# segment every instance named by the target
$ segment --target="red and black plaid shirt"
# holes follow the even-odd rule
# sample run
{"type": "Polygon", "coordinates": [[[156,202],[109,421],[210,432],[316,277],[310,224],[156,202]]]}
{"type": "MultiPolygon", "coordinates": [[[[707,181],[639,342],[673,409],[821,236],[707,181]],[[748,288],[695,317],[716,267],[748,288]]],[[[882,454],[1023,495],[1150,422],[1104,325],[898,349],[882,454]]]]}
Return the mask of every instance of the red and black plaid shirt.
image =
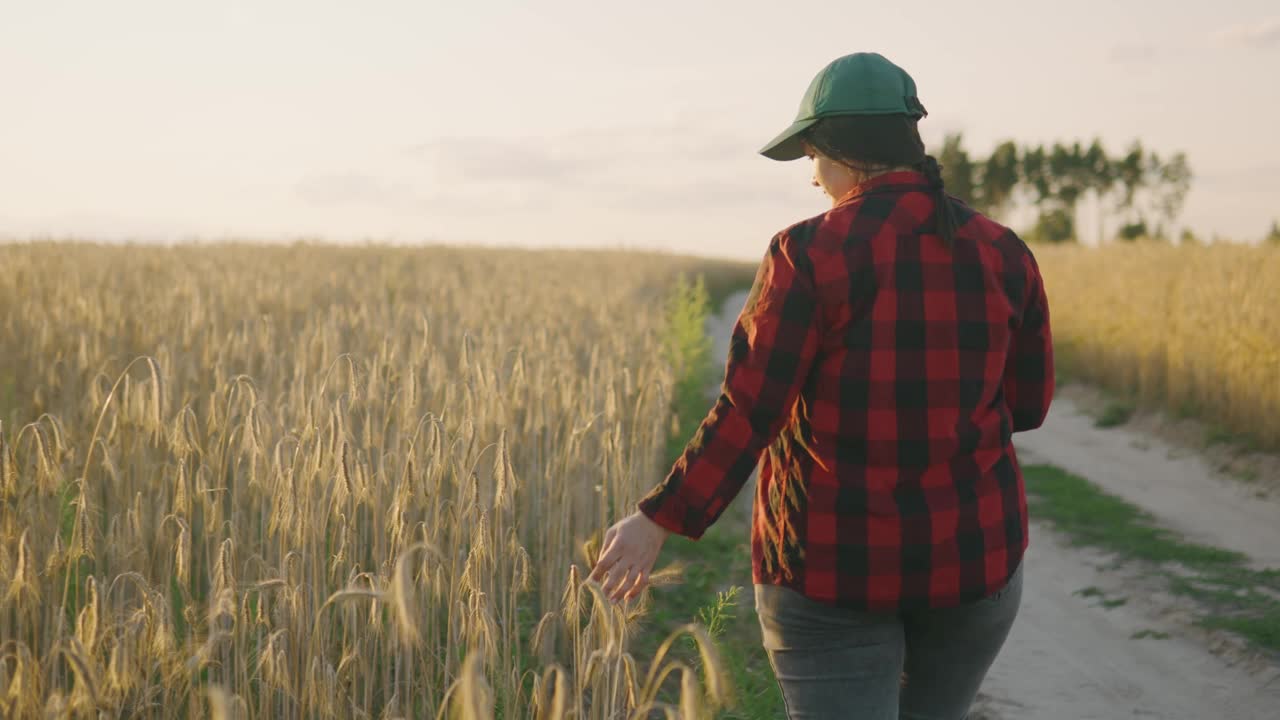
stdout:
{"type": "Polygon", "coordinates": [[[819,602],[873,611],[947,607],[982,598],[1004,586],[1019,563],[1027,544],[1027,513],[1022,475],[1011,440],[1012,433],[1041,425],[1054,390],[1048,305],[1033,252],[1011,231],[957,202],[958,228],[952,249],[935,233],[935,193],[921,173],[895,171],[860,185],[828,212],[788,228],[773,238],[734,330],[721,395],[665,481],[638,503],[641,512],[673,532],[697,539],[734,498],[768,449],[759,477],[752,532],[754,582],[787,586],[819,602]]]}

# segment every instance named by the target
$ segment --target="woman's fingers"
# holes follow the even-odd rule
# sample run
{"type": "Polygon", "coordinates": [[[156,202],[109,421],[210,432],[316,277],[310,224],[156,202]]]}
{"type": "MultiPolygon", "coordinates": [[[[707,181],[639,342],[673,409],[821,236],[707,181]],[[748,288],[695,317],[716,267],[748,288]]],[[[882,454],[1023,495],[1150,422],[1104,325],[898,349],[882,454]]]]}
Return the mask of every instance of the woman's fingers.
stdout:
{"type": "Polygon", "coordinates": [[[640,559],[633,564],[626,561],[619,562],[616,568],[617,572],[611,572],[609,581],[603,589],[607,597],[615,602],[637,598],[648,584],[649,576],[653,562],[649,560],[640,559]],[[626,567],[625,573],[620,569],[626,567]]]}
{"type": "Polygon", "coordinates": [[[605,595],[615,602],[619,601],[630,586],[638,574],[633,566],[627,565],[624,572],[621,568],[622,563],[619,563],[619,570],[615,573],[610,573],[609,581],[603,589],[605,595]]]}
{"type": "Polygon", "coordinates": [[[608,550],[616,536],[616,525],[607,529],[603,537],[600,550],[601,554],[608,550]]]}
{"type": "Polygon", "coordinates": [[[602,542],[601,549],[594,567],[589,577],[590,580],[601,581],[608,570],[618,559],[618,548],[614,547],[617,532],[616,525],[611,527],[605,532],[602,542]]]}
{"type": "Polygon", "coordinates": [[[649,570],[641,570],[637,575],[634,582],[623,597],[628,600],[638,597],[648,583],[649,577],[649,570]]]}
{"type": "Polygon", "coordinates": [[[622,557],[622,549],[617,542],[610,542],[604,549],[588,579],[598,582],[602,582],[605,576],[622,557]]]}

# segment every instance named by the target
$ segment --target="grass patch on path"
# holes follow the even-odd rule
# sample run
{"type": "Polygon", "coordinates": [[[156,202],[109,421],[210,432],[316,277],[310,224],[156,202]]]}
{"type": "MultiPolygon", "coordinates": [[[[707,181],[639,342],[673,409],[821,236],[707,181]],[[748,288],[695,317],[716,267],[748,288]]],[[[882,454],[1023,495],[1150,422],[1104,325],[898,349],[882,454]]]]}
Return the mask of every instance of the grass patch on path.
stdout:
{"type": "Polygon", "coordinates": [[[1093,547],[1117,554],[1120,560],[1137,560],[1165,578],[1171,591],[1195,599],[1203,609],[1198,621],[1203,627],[1232,630],[1259,648],[1280,653],[1280,569],[1257,570],[1250,568],[1243,554],[1185,540],[1172,531],[1158,525],[1154,518],[1135,506],[1098,488],[1087,480],[1050,466],[1030,465],[1024,468],[1032,515],[1049,520],[1076,545],[1093,547]]]}
{"type": "Polygon", "coordinates": [[[1135,407],[1132,403],[1123,401],[1114,401],[1109,403],[1095,420],[1095,427],[1102,428],[1108,428],[1117,427],[1126,424],[1132,417],[1135,411],[1135,407]]]}
{"type": "MultiPolygon", "coordinates": [[[[734,685],[734,703],[717,716],[729,720],[774,720],[785,716],[783,699],[762,645],[755,609],[751,572],[749,521],[740,504],[751,500],[740,496],[698,542],[672,534],[665,543],[660,563],[683,567],[682,583],[653,589],[653,604],[634,643],[638,658],[651,656],[663,639],[681,625],[695,620],[708,628],[734,685]]],[[[711,341],[705,330],[706,319],[739,285],[703,281],[701,277],[693,282],[679,281],[668,310],[668,353],[677,373],[673,410],[676,422],[668,439],[667,459],[674,463],[710,408],[707,390],[717,382],[723,358],[712,358],[711,341]]],[[[675,656],[695,666],[699,660],[692,643],[672,648],[675,656]]]]}
{"type": "MultiPolygon", "coordinates": [[[[775,720],[786,716],[781,694],[761,642],[752,589],[748,527],[737,507],[730,507],[718,522],[697,542],[678,536],[669,537],[663,551],[663,561],[683,566],[682,584],[654,589],[653,607],[645,620],[646,628],[638,643],[642,650],[652,652],[659,641],[680,625],[692,621],[700,622],[709,628],[734,686],[735,703],[717,717],[727,719],[775,720]]],[[[696,661],[696,653],[691,646],[681,646],[675,651],[678,657],[690,662],[696,661]]]]}

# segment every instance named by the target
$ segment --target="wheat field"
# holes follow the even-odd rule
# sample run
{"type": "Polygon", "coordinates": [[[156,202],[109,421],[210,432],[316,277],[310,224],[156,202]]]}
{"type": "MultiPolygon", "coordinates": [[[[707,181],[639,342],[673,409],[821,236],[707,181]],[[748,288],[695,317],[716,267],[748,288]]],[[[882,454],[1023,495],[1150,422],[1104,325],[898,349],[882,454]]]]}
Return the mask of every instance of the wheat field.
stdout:
{"type": "Polygon", "coordinates": [[[1038,246],[1034,249],[1046,281],[1056,349],[1070,375],[1080,377],[1174,412],[1200,417],[1267,446],[1280,447],[1280,263],[1280,246],[1194,245],[1146,243],[1109,245],[1101,248],[1038,246]]]}
{"type": "Polygon", "coordinates": [[[645,606],[612,607],[583,578],[592,539],[661,477],[676,378],[665,309],[678,276],[708,269],[705,261],[652,254],[426,248],[219,245],[164,248],[39,243],[0,247],[0,714],[7,718],[119,717],[310,718],[559,718],[700,717],[728,699],[713,647],[696,625],[686,629],[703,649],[699,663],[631,657],[626,642],[645,606]]]}

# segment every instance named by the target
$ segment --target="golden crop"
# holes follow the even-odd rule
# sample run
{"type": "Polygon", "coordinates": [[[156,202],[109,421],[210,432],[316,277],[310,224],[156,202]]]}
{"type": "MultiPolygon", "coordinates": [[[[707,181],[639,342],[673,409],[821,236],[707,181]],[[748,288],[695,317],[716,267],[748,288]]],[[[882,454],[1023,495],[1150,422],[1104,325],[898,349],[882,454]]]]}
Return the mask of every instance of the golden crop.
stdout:
{"type": "Polygon", "coordinates": [[[492,717],[636,717],[668,678],[682,689],[674,713],[691,718],[725,697],[709,643],[700,670],[669,662],[654,673],[626,653],[625,636],[634,617],[600,601],[581,575],[583,543],[660,479],[674,379],[663,354],[664,304],[677,273],[698,270],[705,262],[659,255],[555,251],[237,246],[158,248],[39,244],[0,248],[0,717],[216,717],[299,718],[492,717]]]}
{"type": "Polygon", "coordinates": [[[1280,444],[1280,263],[1280,248],[1225,245],[1202,246],[1141,243],[1111,245],[1099,248],[1037,246],[1034,250],[1046,281],[1056,348],[1069,372],[1179,412],[1189,412],[1271,445],[1280,444]]]}

